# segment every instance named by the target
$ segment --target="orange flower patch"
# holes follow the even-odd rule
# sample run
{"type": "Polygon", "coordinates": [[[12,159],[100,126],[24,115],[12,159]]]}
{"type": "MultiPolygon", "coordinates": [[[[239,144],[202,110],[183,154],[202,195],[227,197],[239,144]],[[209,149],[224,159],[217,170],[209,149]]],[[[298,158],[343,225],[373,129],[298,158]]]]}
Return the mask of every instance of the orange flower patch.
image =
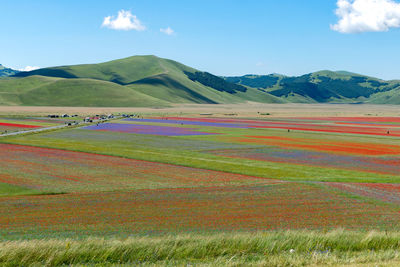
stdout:
{"type": "Polygon", "coordinates": [[[353,121],[362,122],[371,122],[392,123],[400,123],[400,117],[294,117],[296,118],[291,118],[294,119],[306,120],[323,121],[340,121],[355,122],[353,121]]]}
{"type": "Polygon", "coordinates": [[[400,154],[400,146],[381,144],[374,144],[346,142],[339,142],[300,138],[293,138],[273,136],[244,136],[247,138],[233,138],[234,141],[273,146],[277,146],[282,148],[295,149],[302,149],[318,151],[338,153],[362,155],[376,156],[377,155],[396,155],[400,154]]]}

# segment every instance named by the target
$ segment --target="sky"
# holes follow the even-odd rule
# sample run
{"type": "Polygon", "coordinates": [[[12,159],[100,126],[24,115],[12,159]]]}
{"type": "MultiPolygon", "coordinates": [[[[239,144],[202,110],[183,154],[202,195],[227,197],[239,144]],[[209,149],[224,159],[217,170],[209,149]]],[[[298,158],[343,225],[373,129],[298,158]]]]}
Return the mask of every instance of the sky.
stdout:
{"type": "Polygon", "coordinates": [[[56,0],[1,0],[0,5],[0,64],[17,69],[32,69],[40,67],[102,62],[137,55],[154,55],[175,60],[192,67],[218,75],[230,76],[234,75],[279,73],[289,75],[300,75],[320,70],[345,70],[385,79],[400,79],[400,1],[394,0],[309,0],[305,1],[291,0],[203,0],[199,1],[167,0],[56,0]]]}

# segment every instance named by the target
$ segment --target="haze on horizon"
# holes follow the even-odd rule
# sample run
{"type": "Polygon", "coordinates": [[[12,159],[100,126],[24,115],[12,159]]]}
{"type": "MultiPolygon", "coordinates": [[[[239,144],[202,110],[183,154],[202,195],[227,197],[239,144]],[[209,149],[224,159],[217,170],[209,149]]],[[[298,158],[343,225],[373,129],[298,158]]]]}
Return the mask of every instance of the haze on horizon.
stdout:
{"type": "Polygon", "coordinates": [[[271,1],[258,1],[222,0],[217,2],[208,0],[183,2],[175,0],[168,1],[131,1],[127,0],[105,1],[62,1],[41,0],[35,1],[23,0],[19,1],[3,0],[0,11],[0,23],[5,26],[0,29],[2,55],[0,64],[17,69],[29,70],[38,67],[101,62],[136,55],[151,54],[175,60],[196,68],[220,75],[235,75],[280,73],[288,75],[300,75],[319,70],[345,70],[385,79],[400,79],[399,56],[398,50],[400,38],[400,2],[396,0],[310,0],[305,3],[293,0],[271,1]]]}

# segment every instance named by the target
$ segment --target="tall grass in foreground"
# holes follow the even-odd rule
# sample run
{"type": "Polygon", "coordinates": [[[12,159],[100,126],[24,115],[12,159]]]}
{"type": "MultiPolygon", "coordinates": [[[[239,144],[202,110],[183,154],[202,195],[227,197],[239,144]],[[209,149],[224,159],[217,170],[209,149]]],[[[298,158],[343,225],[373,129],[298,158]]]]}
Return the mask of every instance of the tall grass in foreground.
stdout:
{"type": "Polygon", "coordinates": [[[138,265],[210,265],[227,266],[248,265],[283,266],[322,265],[386,263],[395,265],[400,263],[400,232],[364,232],[349,232],[341,230],[330,231],[332,232],[302,231],[248,233],[216,234],[191,234],[176,236],[142,237],[129,237],[125,239],[107,239],[95,237],[82,240],[64,239],[5,241],[0,241],[0,266],[30,266],[89,265],[102,266],[115,264],[138,265]]]}

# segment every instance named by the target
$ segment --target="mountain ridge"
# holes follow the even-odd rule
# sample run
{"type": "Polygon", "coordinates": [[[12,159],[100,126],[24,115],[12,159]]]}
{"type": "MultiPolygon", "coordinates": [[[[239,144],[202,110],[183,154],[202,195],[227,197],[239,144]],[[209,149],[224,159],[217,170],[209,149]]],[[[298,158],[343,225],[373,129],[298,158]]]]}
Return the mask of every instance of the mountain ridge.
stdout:
{"type": "Polygon", "coordinates": [[[18,73],[20,72],[17,70],[16,70],[9,68],[6,67],[1,64],[0,65],[0,77],[7,77],[12,76],[18,73]]]}
{"type": "Polygon", "coordinates": [[[272,74],[268,75],[249,75],[229,77],[224,77],[224,79],[230,82],[253,87],[289,101],[290,102],[296,102],[305,103],[309,102],[320,103],[357,103],[361,102],[366,103],[382,103],[382,100],[377,101],[376,96],[385,95],[388,103],[393,103],[400,104],[400,102],[391,100],[392,97],[397,97],[400,91],[400,81],[394,80],[387,81],[380,79],[350,72],[346,71],[335,71],[323,70],[299,76],[288,76],[272,74]]]}
{"type": "Polygon", "coordinates": [[[67,66],[59,66],[18,73],[7,80],[0,81],[0,104],[31,105],[37,103],[41,105],[65,105],[136,106],[163,106],[180,103],[216,104],[221,103],[242,103],[261,99],[265,102],[281,103],[286,101],[271,95],[261,92],[256,89],[230,83],[219,77],[206,72],[200,71],[175,61],[154,56],[134,56],[97,64],[87,64],[67,66]],[[105,87],[108,87],[108,101],[99,101],[95,93],[96,85],[102,88],[101,94],[106,94],[105,87]],[[145,101],[133,101],[129,104],[122,99],[118,99],[118,92],[110,93],[119,90],[124,91],[127,99],[139,99],[146,98],[145,101]],[[9,89],[22,81],[25,85],[20,91],[9,89]],[[39,79],[43,80],[43,85],[37,84],[39,79]],[[36,103],[32,103],[29,99],[35,99],[36,103]],[[75,99],[76,103],[72,103],[71,99],[75,99]],[[153,98],[155,101],[146,101],[153,98]]]}
{"type": "Polygon", "coordinates": [[[166,106],[179,103],[219,104],[253,102],[268,103],[353,103],[400,104],[400,80],[388,81],[346,71],[337,71],[323,70],[299,76],[288,76],[280,74],[258,75],[251,74],[240,76],[220,77],[207,72],[198,70],[175,61],[158,57],[153,55],[125,57],[124,58],[96,64],[84,64],[44,68],[27,72],[16,73],[12,76],[0,79],[0,105],[34,105],[97,106],[166,106]]]}

